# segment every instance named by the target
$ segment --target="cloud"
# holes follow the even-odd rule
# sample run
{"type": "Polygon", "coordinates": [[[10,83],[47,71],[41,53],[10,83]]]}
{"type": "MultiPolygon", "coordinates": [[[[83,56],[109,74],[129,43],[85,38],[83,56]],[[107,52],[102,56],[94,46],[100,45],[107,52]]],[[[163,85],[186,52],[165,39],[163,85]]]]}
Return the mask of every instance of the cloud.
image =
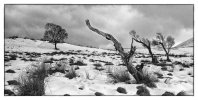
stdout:
{"type": "Polygon", "coordinates": [[[111,48],[113,47],[112,43],[101,36],[89,30],[85,24],[85,19],[89,19],[92,25],[93,26],[103,31],[111,34],[120,41],[123,45],[123,47],[129,47],[131,42],[131,38],[128,32],[133,29],[137,31],[140,36],[149,38],[150,40],[155,37],[155,33],[160,32],[166,35],[171,35],[175,36],[177,42],[183,41],[182,35],[186,35],[186,39],[192,37],[192,31],[188,31],[193,29],[193,5],[170,5],[166,6],[162,5],[154,5],[150,6],[146,5],[5,5],[5,36],[18,35],[23,37],[27,36],[33,38],[41,39],[45,31],[44,27],[47,22],[51,22],[60,25],[65,28],[69,35],[67,42],[73,44],[87,45],[91,46],[107,48],[111,48]]]}

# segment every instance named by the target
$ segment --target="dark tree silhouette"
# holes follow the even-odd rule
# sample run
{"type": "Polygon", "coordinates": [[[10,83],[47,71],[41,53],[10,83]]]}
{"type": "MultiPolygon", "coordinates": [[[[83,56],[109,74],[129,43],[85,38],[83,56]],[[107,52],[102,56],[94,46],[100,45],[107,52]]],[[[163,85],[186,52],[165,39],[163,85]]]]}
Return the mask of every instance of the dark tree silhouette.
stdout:
{"type": "Polygon", "coordinates": [[[158,61],[156,57],[156,55],[155,57],[151,49],[151,41],[145,38],[140,38],[139,35],[136,34],[136,31],[133,30],[128,33],[132,36],[132,39],[139,43],[141,43],[143,47],[147,48],[152,59],[152,63],[158,63],[158,61]]]}
{"type": "Polygon", "coordinates": [[[115,49],[118,51],[120,56],[121,56],[122,60],[126,66],[130,74],[135,78],[137,83],[141,83],[143,79],[143,74],[139,71],[137,71],[133,64],[131,63],[133,62],[131,62],[135,52],[136,48],[137,47],[133,46],[133,40],[132,40],[130,52],[129,53],[124,51],[123,47],[121,45],[112,35],[101,31],[91,26],[89,20],[86,20],[86,24],[90,30],[91,30],[104,37],[108,40],[112,41],[114,44],[115,49]]]}
{"type": "Polygon", "coordinates": [[[68,36],[68,35],[65,29],[62,29],[62,27],[58,25],[51,23],[47,23],[45,26],[45,31],[44,35],[43,40],[46,40],[52,43],[54,43],[56,51],[58,48],[57,47],[57,43],[60,43],[64,41],[64,38],[65,40],[68,36]]]}
{"type": "Polygon", "coordinates": [[[171,49],[175,43],[174,38],[170,36],[167,37],[165,41],[165,36],[164,36],[160,33],[156,33],[156,39],[152,41],[152,44],[156,46],[160,45],[163,49],[164,50],[167,57],[167,61],[171,62],[169,61],[171,61],[169,57],[169,54],[171,49]]]}

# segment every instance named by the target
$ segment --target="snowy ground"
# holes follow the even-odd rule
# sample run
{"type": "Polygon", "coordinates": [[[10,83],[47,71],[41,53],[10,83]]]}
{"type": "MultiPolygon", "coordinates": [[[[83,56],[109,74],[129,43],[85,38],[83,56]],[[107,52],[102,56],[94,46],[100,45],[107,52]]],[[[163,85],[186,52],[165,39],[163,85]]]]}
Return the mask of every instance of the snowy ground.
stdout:
{"type": "MultiPolygon", "coordinates": [[[[26,68],[31,67],[32,64],[37,63],[43,59],[48,59],[53,58],[54,60],[51,65],[63,59],[67,60],[72,59],[75,61],[79,60],[83,61],[86,65],[80,66],[73,65],[80,68],[75,71],[78,73],[79,77],[71,79],[65,77],[64,73],[57,72],[50,75],[46,78],[46,86],[45,95],[62,95],[66,94],[73,95],[95,95],[96,92],[99,92],[105,95],[136,95],[137,90],[136,86],[141,86],[144,84],[128,84],[123,82],[117,83],[113,83],[109,82],[109,78],[107,74],[109,68],[125,69],[125,66],[123,66],[120,56],[114,51],[93,48],[83,47],[72,45],[65,43],[59,44],[56,46],[60,49],[58,51],[54,50],[54,45],[47,42],[42,41],[38,40],[33,40],[17,38],[18,39],[5,39],[5,88],[15,92],[17,85],[13,84],[9,84],[8,81],[13,80],[18,80],[20,74],[25,71],[26,68]],[[116,89],[119,87],[125,88],[127,92],[126,94],[120,93],[116,89]],[[96,70],[94,64],[98,63],[101,64],[103,70],[96,70]],[[11,59],[9,58],[15,54],[16,59],[11,59]],[[90,80],[86,78],[87,72],[90,76],[90,80]],[[109,65],[108,64],[109,62],[114,63],[109,65]],[[62,53],[56,53],[58,52],[64,52],[62,53]],[[7,70],[12,70],[11,72],[7,70]]],[[[194,76],[193,69],[194,65],[193,54],[193,48],[183,48],[171,51],[172,56],[171,57],[172,63],[168,63],[167,66],[154,65],[150,63],[145,63],[144,70],[151,72],[156,72],[162,74],[164,78],[159,78],[159,82],[156,82],[157,88],[151,88],[147,87],[151,95],[161,95],[165,92],[171,92],[175,94],[175,95],[183,90],[187,95],[193,95],[193,80],[194,76]],[[179,64],[173,62],[177,61],[183,64],[179,64]],[[166,70],[162,70],[162,68],[166,67],[166,70]]],[[[137,54],[133,60],[134,66],[141,64],[141,61],[146,60],[146,61],[151,60],[146,49],[137,49],[137,54]]],[[[166,59],[163,51],[152,50],[158,55],[158,59],[162,61],[166,59]]]]}

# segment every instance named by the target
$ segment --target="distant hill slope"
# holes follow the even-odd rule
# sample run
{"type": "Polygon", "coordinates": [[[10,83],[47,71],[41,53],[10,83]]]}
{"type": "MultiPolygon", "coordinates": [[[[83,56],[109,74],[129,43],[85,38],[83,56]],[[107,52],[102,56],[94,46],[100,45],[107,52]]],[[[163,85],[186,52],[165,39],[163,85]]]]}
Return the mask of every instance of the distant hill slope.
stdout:
{"type": "Polygon", "coordinates": [[[174,47],[175,48],[181,48],[190,47],[194,47],[193,38],[191,38],[181,43],[174,47]]]}

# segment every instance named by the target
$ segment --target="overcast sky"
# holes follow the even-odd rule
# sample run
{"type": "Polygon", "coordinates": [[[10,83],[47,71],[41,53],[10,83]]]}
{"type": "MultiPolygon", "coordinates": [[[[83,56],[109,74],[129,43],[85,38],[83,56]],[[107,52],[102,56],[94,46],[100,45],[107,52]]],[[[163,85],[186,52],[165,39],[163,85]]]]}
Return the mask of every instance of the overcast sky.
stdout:
{"type": "Polygon", "coordinates": [[[175,38],[176,44],[186,40],[193,37],[193,5],[5,5],[5,37],[16,35],[23,37],[29,37],[39,39],[43,37],[44,31],[44,27],[46,23],[51,22],[59,25],[66,29],[68,33],[69,37],[66,41],[67,43],[93,46],[103,48],[112,48],[113,46],[111,42],[102,37],[88,29],[85,23],[85,19],[89,19],[92,25],[93,26],[105,32],[110,33],[122,43],[124,47],[129,47],[131,42],[129,31],[134,30],[142,37],[146,37],[152,40],[157,32],[160,32],[167,36],[171,35],[175,38]]]}

